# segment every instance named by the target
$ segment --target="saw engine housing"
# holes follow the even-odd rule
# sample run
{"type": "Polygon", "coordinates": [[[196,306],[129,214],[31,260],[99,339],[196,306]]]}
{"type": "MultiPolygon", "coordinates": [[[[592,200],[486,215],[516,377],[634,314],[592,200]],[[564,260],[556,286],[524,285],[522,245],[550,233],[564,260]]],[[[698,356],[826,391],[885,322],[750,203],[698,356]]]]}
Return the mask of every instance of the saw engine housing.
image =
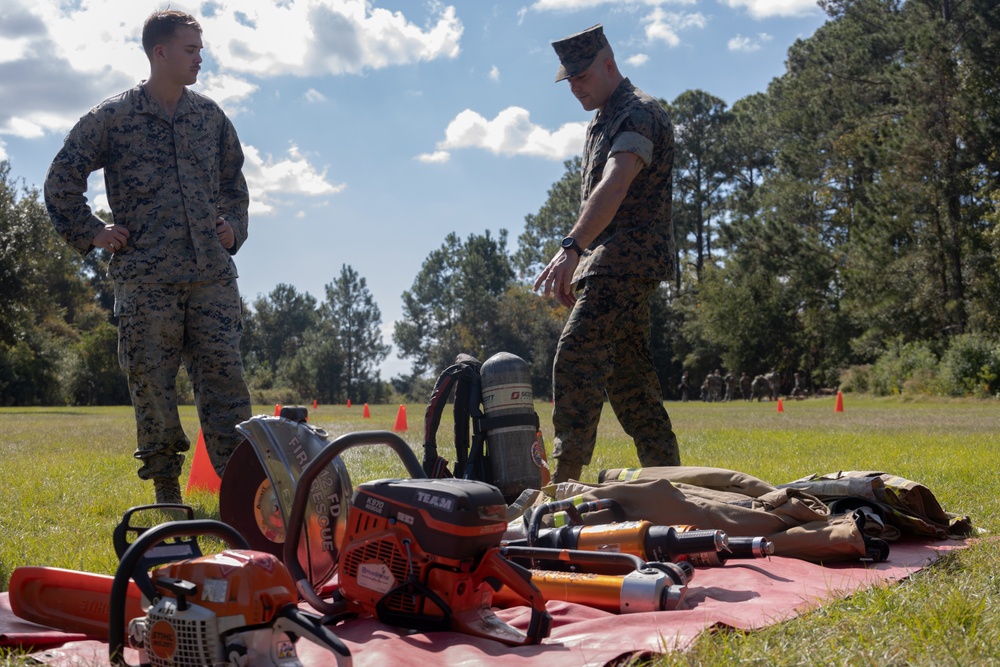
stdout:
{"type": "Polygon", "coordinates": [[[282,563],[272,555],[261,552],[228,550],[221,553],[183,561],[159,568],[152,573],[153,584],[163,595],[149,610],[146,616],[132,621],[129,632],[131,642],[145,651],[148,663],[154,667],[230,664],[277,665],[299,665],[293,641],[286,634],[272,627],[280,610],[297,605],[294,581],[282,563]]]}

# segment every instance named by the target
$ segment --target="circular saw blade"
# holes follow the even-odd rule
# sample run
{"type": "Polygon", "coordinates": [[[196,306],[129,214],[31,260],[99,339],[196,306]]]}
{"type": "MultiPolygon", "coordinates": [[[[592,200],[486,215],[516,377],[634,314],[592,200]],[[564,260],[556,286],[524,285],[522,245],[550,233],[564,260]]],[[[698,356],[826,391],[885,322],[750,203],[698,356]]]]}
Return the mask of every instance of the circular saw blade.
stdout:
{"type": "Polygon", "coordinates": [[[250,441],[246,440],[235,449],[220,483],[219,508],[221,520],[234,528],[246,539],[251,549],[266,552],[282,559],[285,536],[285,528],[271,483],[250,441]]]}

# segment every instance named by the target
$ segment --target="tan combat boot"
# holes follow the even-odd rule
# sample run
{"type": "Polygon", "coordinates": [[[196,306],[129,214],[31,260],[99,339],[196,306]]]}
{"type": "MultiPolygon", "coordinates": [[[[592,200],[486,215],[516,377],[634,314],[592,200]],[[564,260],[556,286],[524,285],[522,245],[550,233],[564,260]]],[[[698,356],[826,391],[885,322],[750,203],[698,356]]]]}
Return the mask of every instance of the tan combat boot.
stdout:
{"type": "Polygon", "coordinates": [[[183,502],[178,478],[157,477],[153,477],[156,504],[182,504],[183,502]]]}
{"type": "Polygon", "coordinates": [[[573,480],[579,480],[582,473],[582,464],[568,464],[558,460],[555,472],[552,478],[552,483],[556,484],[573,480]]]}

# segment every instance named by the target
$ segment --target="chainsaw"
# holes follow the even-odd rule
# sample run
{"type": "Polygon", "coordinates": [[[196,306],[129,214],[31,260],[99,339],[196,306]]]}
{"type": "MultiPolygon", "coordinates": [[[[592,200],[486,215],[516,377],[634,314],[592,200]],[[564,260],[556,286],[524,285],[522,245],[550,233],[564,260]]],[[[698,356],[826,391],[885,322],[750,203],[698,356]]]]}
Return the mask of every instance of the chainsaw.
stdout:
{"type": "Polygon", "coordinates": [[[302,636],[331,651],[339,667],[351,667],[350,650],[322,623],[320,617],[299,610],[295,584],[286,567],[272,554],[247,549],[245,539],[232,527],[214,520],[194,520],[164,523],[144,531],[125,551],[113,580],[110,593],[109,656],[112,666],[128,665],[124,657],[127,605],[131,580],[150,604],[143,615],[129,619],[127,624],[129,644],[139,650],[142,666],[161,667],[230,666],[301,667],[295,648],[295,641],[302,636]],[[218,537],[234,547],[215,554],[177,561],[147,572],[143,558],[148,550],[177,535],[204,535],[218,537]]]}
{"type": "Polygon", "coordinates": [[[419,630],[451,630],[492,639],[511,645],[535,644],[548,636],[551,622],[543,596],[531,582],[528,570],[502,557],[499,544],[507,527],[507,507],[500,489],[483,482],[461,479],[427,479],[408,444],[392,432],[376,431],[346,434],[331,443],[306,465],[300,475],[287,526],[302,525],[317,476],[346,449],[360,445],[385,444],[395,451],[415,478],[377,480],[359,485],[354,491],[342,540],[336,545],[339,587],[329,600],[319,596],[300,561],[301,530],[285,531],[284,561],[296,582],[299,594],[317,610],[336,620],[364,613],[390,625],[419,630]],[[509,588],[532,608],[528,629],[524,633],[502,622],[491,609],[492,594],[501,586],[509,588]]]}

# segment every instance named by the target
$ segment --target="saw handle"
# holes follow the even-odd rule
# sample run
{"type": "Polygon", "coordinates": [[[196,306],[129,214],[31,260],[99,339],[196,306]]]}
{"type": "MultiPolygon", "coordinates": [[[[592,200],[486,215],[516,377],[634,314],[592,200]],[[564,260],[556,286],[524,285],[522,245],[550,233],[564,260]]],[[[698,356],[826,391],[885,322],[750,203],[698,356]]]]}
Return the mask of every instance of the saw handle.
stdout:
{"type": "Polygon", "coordinates": [[[542,519],[549,514],[564,512],[569,520],[568,525],[583,525],[583,514],[606,509],[612,510],[616,521],[620,522],[625,520],[624,512],[618,502],[609,498],[584,502],[577,505],[572,498],[541,504],[532,512],[527,535],[527,546],[534,546],[539,536],[542,519]]]}
{"type": "Polygon", "coordinates": [[[135,579],[135,583],[150,602],[158,596],[147,572],[136,572],[137,567],[147,550],[168,538],[180,536],[211,535],[223,540],[231,547],[237,549],[248,549],[249,547],[244,537],[232,527],[219,521],[206,520],[178,521],[163,523],[144,531],[128,548],[122,557],[112,583],[109,614],[109,655],[110,663],[115,666],[133,667],[124,659],[125,637],[125,604],[130,579],[135,579]]]}
{"type": "Polygon", "coordinates": [[[318,645],[328,648],[336,656],[336,663],[338,667],[352,667],[353,661],[349,648],[333,632],[323,625],[321,619],[305,613],[293,606],[286,606],[278,614],[273,627],[292,636],[306,637],[318,645]]]}
{"type": "MultiPolygon", "coordinates": [[[[130,545],[144,532],[150,528],[146,526],[132,526],[132,520],[135,515],[146,512],[175,512],[183,515],[182,519],[191,520],[195,519],[193,508],[183,504],[151,504],[132,507],[127,510],[118,526],[113,530],[113,543],[117,556],[120,560],[130,545]]],[[[150,566],[173,562],[182,558],[194,558],[202,555],[194,538],[187,540],[178,540],[178,546],[182,546],[188,550],[189,554],[183,557],[177,556],[178,549],[174,548],[170,550],[173,555],[162,557],[151,554],[150,566]]]]}
{"type": "Polygon", "coordinates": [[[546,601],[542,593],[531,580],[531,574],[528,569],[505,558],[498,547],[488,553],[480,567],[509,589],[528,603],[532,611],[526,635],[526,644],[537,644],[549,635],[553,618],[546,610],[546,601]]]}
{"type": "Polygon", "coordinates": [[[283,561],[296,583],[299,595],[318,611],[324,614],[339,614],[344,611],[341,606],[322,600],[315,592],[299,560],[298,553],[301,533],[304,526],[306,505],[312,492],[313,483],[320,473],[338,456],[351,447],[367,445],[386,445],[395,451],[413,479],[425,479],[426,475],[419,461],[408,444],[396,434],[388,431],[366,431],[349,433],[339,437],[322,449],[303,469],[297,482],[286,531],[283,553],[283,561]]]}

